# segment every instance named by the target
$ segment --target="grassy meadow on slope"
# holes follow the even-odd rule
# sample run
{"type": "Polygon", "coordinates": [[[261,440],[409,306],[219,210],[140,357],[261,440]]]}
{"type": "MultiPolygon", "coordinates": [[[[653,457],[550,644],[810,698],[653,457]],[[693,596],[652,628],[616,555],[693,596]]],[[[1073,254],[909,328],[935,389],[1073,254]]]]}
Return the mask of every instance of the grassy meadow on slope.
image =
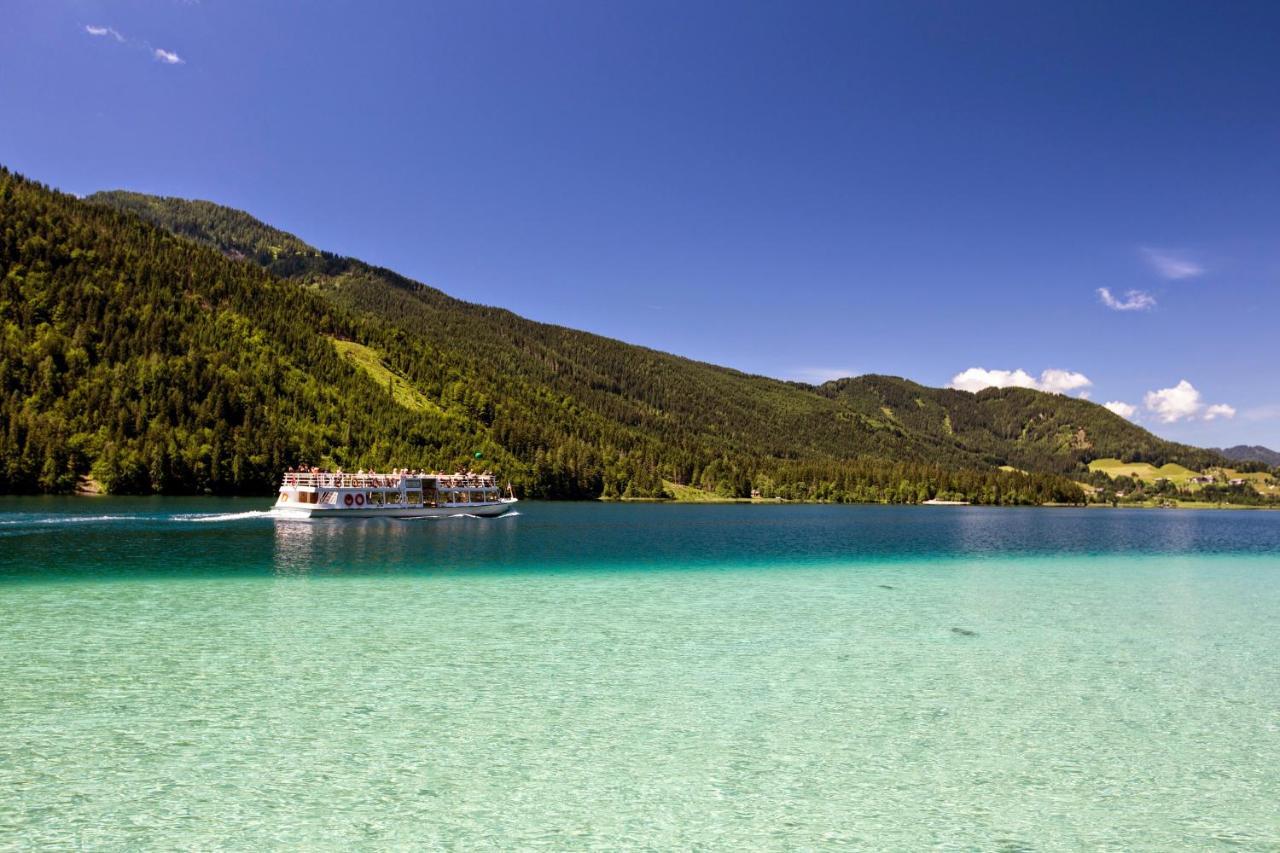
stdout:
{"type": "Polygon", "coordinates": [[[1200,472],[1172,462],[1158,467],[1146,462],[1135,462],[1127,463],[1115,458],[1104,458],[1092,461],[1088,467],[1093,471],[1101,471],[1114,478],[1125,476],[1153,482],[1158,479],[1167,479],[1178,485],[1187,485],[1192,478],[1200,476],[1200,472]]]}
{"type": "Polygon", "coordinates": [[[1126,463],[1116,458],[1103,458],[1089,462],[1090,471],[1105,475],[1108,494],[1135,502],[1176,500],[1179,505],[1217,504],[1268,505],[1280,501],[1280,471],[1254,470],[1239,470],[1233,467],[1212,466],[1198,472],[1173,463],[1157,467],[1147,463],[1126,463]]]}
{"type": "Polygon", "coordinates": [[[387,366],[380,353],[369,347],[353,341],[333,339],[333,344],[340,354],[362,370],[378,385],[387,389],[395,403],[411,411],[441,413],[440,407],[426,397],[404,377],[394,372],[387,366]]]}

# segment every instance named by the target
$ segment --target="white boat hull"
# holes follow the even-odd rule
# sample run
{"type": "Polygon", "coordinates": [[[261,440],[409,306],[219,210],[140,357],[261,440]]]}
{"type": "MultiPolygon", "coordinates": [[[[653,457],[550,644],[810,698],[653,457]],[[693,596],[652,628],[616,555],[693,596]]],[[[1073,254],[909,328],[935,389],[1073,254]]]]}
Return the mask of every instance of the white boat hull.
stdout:
{"type": "Polygon", "coordinates": [[[502,516],[513,508],[516,500],[503,500],[496,503],[439,505],[432,507],[395,506],[357,507],[334,506],[310,504],[277,504],[270,509],[273,516],[280,519],[299,520],[329,518],[436,518],[463,516],[486,517],[502,516]]]}

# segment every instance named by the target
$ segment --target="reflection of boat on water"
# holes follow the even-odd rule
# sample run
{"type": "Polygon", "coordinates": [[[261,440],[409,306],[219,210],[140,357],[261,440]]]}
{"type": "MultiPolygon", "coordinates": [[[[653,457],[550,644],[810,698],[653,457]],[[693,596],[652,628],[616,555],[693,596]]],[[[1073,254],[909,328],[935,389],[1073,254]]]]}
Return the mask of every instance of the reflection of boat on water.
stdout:
{"type": "Polygon", "coordinates": [[[517,501],[508,485],[508,497],[503,497],[494,475],[465,472],[453,474],[400,471],[392,474],[327,472],[313,470],[305,472],[286,472],[271,514],[285,518],[447,517],[460,515],[497,516],[508,512],[517,501]]]}

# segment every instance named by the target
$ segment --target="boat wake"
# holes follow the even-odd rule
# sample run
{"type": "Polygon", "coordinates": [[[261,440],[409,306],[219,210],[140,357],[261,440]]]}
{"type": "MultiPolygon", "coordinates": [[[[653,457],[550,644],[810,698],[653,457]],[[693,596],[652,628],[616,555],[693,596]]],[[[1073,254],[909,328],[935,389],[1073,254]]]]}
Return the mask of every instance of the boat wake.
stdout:
{"type": "Polygon", "coordinates": [[[94,516],[82,515],[67,515],[63,516],[54,516],[27,518],[9,519],[0,520],[0,526],[31,525],[53,525],[83,523],[93,523],[134,520],[137,516],[115,515],[98,515],[94,516]]]}
{"type": "Polygon", "coordinates": [[[273,517],[274,513],[268,510],[248,511],[243,512],[210,514],[206,513],[194,513],[176,514],[169,517],[171,521],[206,523],[228,522],[259,518],[273,517]]]}
{"type": "MultiPolygon", "coordinates": [[[[259,510],[228,513],[177,513],[159,517],[146,514],[112,515],[63,515],[10,518],[0,519],[0,529],[19,527],[35,528],[71,524],[93,524],[117,522],[148,522],[165,521],[181,523],[225,523],[266,518],[282,518],[286,520],[300,520],[286,518],[270,510],[259,510]]],[[[483,516],[467,513],[461,513],[449,516],[430,516],[404,517],[397,519],[402,521],[423,520],[441,521],[451,518],[462,518],[491,520],[519,516],[519,511],[512,511],[500,516],[483,516]]]]}

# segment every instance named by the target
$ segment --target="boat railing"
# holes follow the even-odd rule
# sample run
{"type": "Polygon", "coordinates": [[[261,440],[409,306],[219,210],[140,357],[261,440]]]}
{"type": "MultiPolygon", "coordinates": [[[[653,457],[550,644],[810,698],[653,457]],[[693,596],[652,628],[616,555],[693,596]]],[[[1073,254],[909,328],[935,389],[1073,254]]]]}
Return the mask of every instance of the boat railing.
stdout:
{"type": "Polygon", "coordinates": [[[451,474],[429,473],[383,474],[375,472],[361,472],[357,473],[308,471],[310,472],[285,472],[282,484],[289,487],[368,488],[401,488],[405,486],[416,488],[431,484],[440,489],[475,488],[497,488],[496,476],[488,474],[451,474]]]}

